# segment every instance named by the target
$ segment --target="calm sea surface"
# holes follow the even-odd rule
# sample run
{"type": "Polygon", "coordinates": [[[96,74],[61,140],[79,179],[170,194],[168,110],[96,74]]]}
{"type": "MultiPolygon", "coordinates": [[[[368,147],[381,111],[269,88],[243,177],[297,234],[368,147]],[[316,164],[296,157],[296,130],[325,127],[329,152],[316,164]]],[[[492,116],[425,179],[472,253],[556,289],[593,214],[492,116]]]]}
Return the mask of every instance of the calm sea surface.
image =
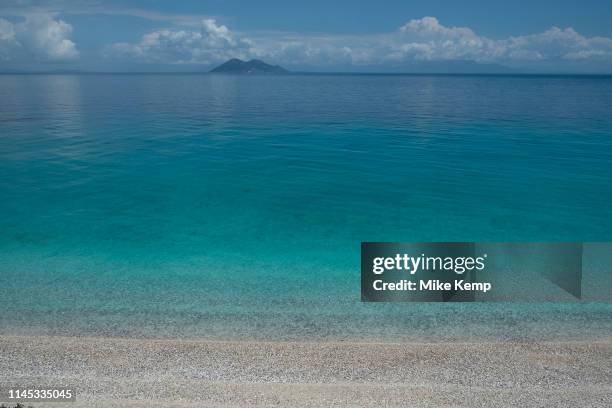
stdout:
{"type": "Polygon", "coordinates": [[[229,339],[316,340],[320,339],[401,340],[559,339],[608,338],[612,337],[612,307],[611,303],[495,304],[360,304],[359,249],[360,241],[612,241],[612,77],[408,76],[318,76],[240,77],[203,75],[0,75],[0,334],[48,334],[229,339]]]}

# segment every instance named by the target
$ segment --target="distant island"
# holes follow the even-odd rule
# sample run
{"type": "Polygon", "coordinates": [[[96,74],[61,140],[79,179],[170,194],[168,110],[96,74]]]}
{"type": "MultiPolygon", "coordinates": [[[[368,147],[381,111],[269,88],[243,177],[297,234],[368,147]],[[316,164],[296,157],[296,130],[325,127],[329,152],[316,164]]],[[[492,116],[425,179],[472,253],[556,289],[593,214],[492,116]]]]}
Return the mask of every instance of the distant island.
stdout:
{"type": "Polygon", "coordinates": [[[257,59],[253,59],[248,61],[244,61],[236,58],[232,58],[209,72],[214,73],[241,74],[285,74],[290,72],[278,65],[271,65],[257,59]]]}

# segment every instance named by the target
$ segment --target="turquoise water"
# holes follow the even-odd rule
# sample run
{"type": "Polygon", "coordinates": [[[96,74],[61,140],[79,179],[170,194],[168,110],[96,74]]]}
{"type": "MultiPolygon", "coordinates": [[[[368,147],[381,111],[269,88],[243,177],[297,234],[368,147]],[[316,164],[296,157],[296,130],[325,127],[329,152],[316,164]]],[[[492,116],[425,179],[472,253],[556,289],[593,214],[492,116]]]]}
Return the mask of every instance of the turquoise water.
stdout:
{"type": "Polygon", "coordinates": [[[1,75],[0,86],[0,334],[50,334],[231,339],[338,340],[561,339],[610,338],[612,331],[611,303],[497,304],[360,304],[359,249],[360,241],[612,241],[612,77],[414,76],[355,75],[256,77],[197,75],[1,75]]]}

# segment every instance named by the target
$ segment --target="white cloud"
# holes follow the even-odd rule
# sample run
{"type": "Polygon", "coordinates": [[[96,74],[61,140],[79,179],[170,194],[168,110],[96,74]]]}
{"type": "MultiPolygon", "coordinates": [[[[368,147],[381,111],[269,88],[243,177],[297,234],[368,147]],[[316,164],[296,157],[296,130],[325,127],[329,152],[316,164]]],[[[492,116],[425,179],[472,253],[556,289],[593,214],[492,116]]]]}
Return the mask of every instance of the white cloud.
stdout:
{"type": "Polygon", "coordinates": [[[477,35],[473,30],[465,27],[447,27],[443,25],[434,17],[427,17],[417,20],[412,20],[400,28],[400,34],[397,39],[396,50],[392,56],[396,59],[402,59],[413,58],[423,60],[470,60],[478,62],[510,64],[510,65],[522,62],[570,60],[571,59],[608,58],[612,57],[612,39],[599,37],[587,38],[581,35],[571,28],[561,29],[554,27],[542,33],[532,35],[511,37],[507,39],[496,40],[477,35]]]}
{"type": "Polygon", "coordinates": [[[10,59],[12,51],[19,46],[19,44],[16,38],[16,34],[14,24],[7,20],[0,18],[0,60],[6,60],[10,59]]]}
{"type": "Polygon", "coordinates": [[[511,37],[507,39],[496,40],[477,35],[473,30],[465,27],[447,27],[443,25],[434,17],[427,17],[417,20],[412,20],[400,28],[400,35],[398,39],[398,50],[395,57],[413,58],[428,60],[472,60],[477,62],[510,63],[533,61],[554,61],[566,59],[612,58],[612,39],[600,37],[587,38],[581,35],[571,28],[562,29],[554,27],[542,33],[530,35],[511,37]]]}
{"type": "Polygon", "coordinates": [[[247,39],[237,37],[224,25],[217,24],[214,19],[203,19],[198,30],[172,30],[166,29],[154,31],[143,36],[137,44],[121,43],[112,44],[106,53],[115,56],[124,56],[133,57],[137,59],[152,62],[181,63],[209,63],[233,57],[246,57],[254,52],[252,43],[247,39]]]}
{"type": "Polygon", "coordinates": [[[588,38],[581,35],[571,28],[562,29],[554,27],[544,32],[539,34],[517,37],[512,37],[504,42],[508,51],[508,57],[518,59],[522,58],[543,60],[548,59],[580,59],[612,57],[612,39],[601,37],[596,37],[588,38]]]}
{"type": "Polygon", "coordinates": [[[5,41],[9,42],[14,40],[15,38],[15,32],[13,26],[13,24],[8,21],[4,19],[0,19],[0,41],[5,41]]]}
{"type": "Polygon", "coordinates": [[[258,57],[266,58],[284,63],[288,63],[296,65],[307,65],[311,64],[322,65],[331,65],[341,63],[353,63],[357,57],[357,53],[349,46],[350,42],[340,41],[333,39],[316,37],[314,38],[290,38],[275,40],[260,39],[253,42],[257,45],[258,57]]]}
{"type": "Polygon", "coordinates": [[[300,66],[395,65],[417,61],[451,61],[455,60],[502,64],[510,66],[532,66],[539,63],[559,64],[563,61],[596,64],[603,62],[612,65],[612,39],[603,37],[587,38],[571,28],[562,29],[554,27],[542,33],[498,39],[494,39],[479,35],[468,27],[451,27],[443,25],[433,16],[409,21],[394,32],[376,35],[330,36],[277,33],[251,33],[247,39],[211,19],[203,19],[199,29],[170,29],[158,30],[145,35],[136,43],[121,43],[110,45],[108,54],[118,57],[127,57],[145,61],[167,63],[216,63],[232,57],[268,59],[272,62],[294,66],[300,66]]]}
{"type": "Polygon", "coordinates": [[[79,54],[75,43],[70,38],[72,31],[72,26],[64,21],[56,19],[51,14],[32,14],[26,16],[23,22],[14,23],[4,19],[0,19],[0,58],[4,60],[10,60],[29,59],[55,61],[71,60],[77,58],[79,54]]]}
{"type": "Polygon", "coordinates": [[[496,41],[476,35],[470,28],[462,27],[447,27],[443,25],[434,17],[423,17],[425,18],[410,21],[400,28],[396,41],[395,50],[391,58],[413,58],[419,60],[472,60],[479,61],[499,58],[501,51],[496,41]]]}
{"type": "Polygon", "coordinates": [[[73,59],[79,56],[75,43],[69,39],[73,30],[71,25],[61,20],[55,20],[49,15],[32,15],[25,18],[25,22],[18,27],[20,31],[22,40],[25,45],[39,55],[51,60],[60,60],[73,59]]]}

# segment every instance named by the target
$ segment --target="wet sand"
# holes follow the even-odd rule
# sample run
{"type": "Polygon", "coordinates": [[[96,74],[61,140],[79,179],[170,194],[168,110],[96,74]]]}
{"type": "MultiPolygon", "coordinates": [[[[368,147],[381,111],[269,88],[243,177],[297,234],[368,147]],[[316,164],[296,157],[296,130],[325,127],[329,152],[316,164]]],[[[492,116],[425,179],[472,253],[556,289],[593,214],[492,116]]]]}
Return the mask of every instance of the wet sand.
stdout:
{"type": "Polygon", "coordinates": [[[536,343],[374,343],[332,342],[318,343],[276,342],[229,342],[28,336],[0,336],[0,385],[18,385],[73,386],[77,391],[77,403],[27,403],[35,407],[191,407],[214,406],[222,407],[281,406],[296,407],[319,406],[393,406],[443,407],[512,406],[533,407],[606,407],[612,405],[612,342],[536,343]]]}

